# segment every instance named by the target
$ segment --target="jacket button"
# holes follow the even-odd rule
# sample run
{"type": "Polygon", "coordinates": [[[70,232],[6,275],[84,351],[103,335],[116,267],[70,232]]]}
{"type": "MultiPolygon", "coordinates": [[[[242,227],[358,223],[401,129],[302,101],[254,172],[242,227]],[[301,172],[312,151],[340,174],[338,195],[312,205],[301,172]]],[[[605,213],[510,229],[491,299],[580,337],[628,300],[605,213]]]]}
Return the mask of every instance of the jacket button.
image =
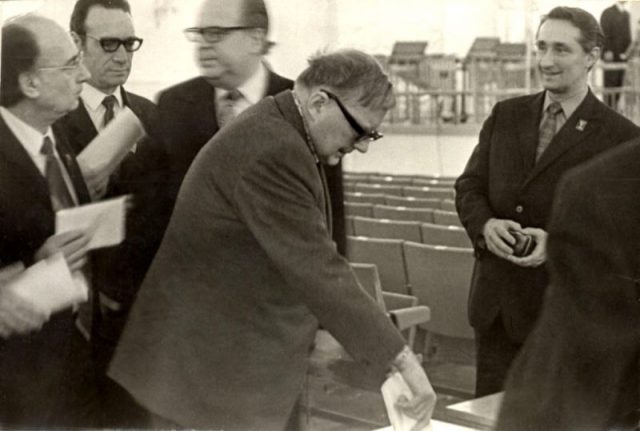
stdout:
{"type": "Polygon", "coordinates": [[[516,212],[520,214],[521,213],[522,213],[524,209],[522,205],[517,205],[515,209],[516,212]]]}

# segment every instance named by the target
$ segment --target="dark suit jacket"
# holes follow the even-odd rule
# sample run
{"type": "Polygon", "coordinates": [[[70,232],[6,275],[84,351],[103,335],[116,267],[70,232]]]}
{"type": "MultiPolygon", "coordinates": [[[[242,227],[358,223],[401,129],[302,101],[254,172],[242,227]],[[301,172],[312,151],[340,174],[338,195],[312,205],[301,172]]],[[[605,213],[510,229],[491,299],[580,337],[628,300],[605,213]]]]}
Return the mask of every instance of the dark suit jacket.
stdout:
{"type": "Polygon", "coordinates": [[[620,420],[640,406],[639,386],[640,364],[640,155],[640,141],[636,139],[573,171],[564,180],[559,188],[549,229],[548,250],[551,282],[540,320],[516,362],[509,379],[497,430],[559,430],[566,431],[581,430],[629,429],[638,424],[620,420]],[[623,426],[613,428],[613,422],[623,426]]]}
{"type": "Polygon", "coordinates": [[[611,51],[614,56],[614,61],[622,61],[620,54],[625,53],[631,42],[631,31],[630,16],[627,11],[621,12],[615,4],[603,10],[600,22],[605,37],[605,41],[603,49],[603,54],[607,51],[611,51]]]}
{"type": "MultiPolygon", "coordinates": [[[[215,109],[215,88],[202,77],[198,77],[176,85],[162,92],[158,98],[159,122],[170,166],[170,180],[169,193],[171,202],[174,202],[185,175],[195,157],[200,150],[219,129],[215,109]]],[[[341,166],[335,167],[328,167],[327,174],[332,203],[334,223],[334,237],[343,256],[346,244],[344,217],[342,171],[341,166]]],[[[292,81],[269,71],[266,95],[271,96],[293,87],[292,81]]]]}
{"type": "Polygon", "coordinates": [[[141,289],[111,365],[110,374],[144,406],[184,427],[233,430],[282,430],[302,390],[308,355],[319,322],[344,345],[354,358],[382,378],[389,362],[405,343],[372,299],[360,288],[346,260],[337,253],[329,234],[328,199],[322,168],[315,161],[306,142],[302,121],[290,92],[283,92],[248,109],[203,148],[186,176],[167,233],[141,289]]]}
{"type": "MultiPolygon", "coordinates": [[[[67,387],[70,365],[68,361],[70,341],[75,330],[71,310],[53,315],[41,330],[25,336],[14,336],[6,340],[0,340],[0,426],[28,426],[49,428],[66,424],[50,422],[52,414],[59,413],[61,399],[67,387]]],[[[24,148],[0,116],[0,267],[22,261],[26,267],[34,263],[34,254],[55,231],[55,215],[52,207],[47,183],[24,148]]],[[[70,176],[80,203],[88,203],[89,194],[74,156],[59,128],[54,128],[58,153],[70,176]]]]}
{"type": "MultiPolygon", "coordinates": [[[[134,194],[134,206],[127,216],[126,239],[120,246],[94,251],[94,281],[97,289],[126,306],[131,303],[158,248],[170,214],[170,210],[166,193],[167,181],[165,176],[168,168],[164,147],[159,143],[156,123],[157,117],[156,106],[149,100],[122,89],[122,93],[124,105],[129,107],[141,121],[150,137],[138,143],[135,153],[131,153],[122,161],[116,174],[111,177],[106,198],[129,194],[134,194]]],[[[98,133],[84,105],[81,100],[79,108],[59,120],[60,125],[65,129],[71,145],[77,156],[98,133]]]]}
{"type": "Polygon", "coordinates": [[[481,130],[479,141],[463,173],[456,182],[456,204],[461,220],[476,248],[476,261],[471,288],[469,306],[470,324],[480,330],[488,328],[500,313],[508,334],[515,342],[523,342],[538,316],[548,278],[545,267],[523,268],[497,257],[482,246],[482,228],[491,217],[514,220],[524,227],[546,228],[556,186],[561,177],[571,168],[622,142],[640,134],[640,130],[633,123],[607,107],[590,92],[554,138],[537,163],[535,157],[544,92],[507,100],[497,104],[481,130]]]}

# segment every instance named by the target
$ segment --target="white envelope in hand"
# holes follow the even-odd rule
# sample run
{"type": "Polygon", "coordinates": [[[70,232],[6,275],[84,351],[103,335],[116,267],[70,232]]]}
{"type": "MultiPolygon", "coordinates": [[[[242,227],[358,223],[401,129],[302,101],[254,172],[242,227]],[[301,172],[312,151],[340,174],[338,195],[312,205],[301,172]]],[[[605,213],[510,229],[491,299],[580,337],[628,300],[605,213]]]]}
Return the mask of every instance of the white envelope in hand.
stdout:
{"type": "Polygon", "coordinates": [[[82,229],[87,231],[91,237],[88,248],[93,249],[116,245],[124,241],[125,235],[126,201],[129,197],[128,195],[99,202],[61,210],[56,213],[56,234],[78,229],[82,229]]]}
{"type": "MultiPolygon", "coordinates": [[[[381,387],[381,391],[389,419],[394,431],[410,431],[417,422],[416,420],[408,416],[394,405],[403,394],[407,399],[411,399],[413,395],[411,390],[400,373],[394,371],[381,387]]],[[[433,429],[430,424],[423,430],[430,431],[433,429]]]]}

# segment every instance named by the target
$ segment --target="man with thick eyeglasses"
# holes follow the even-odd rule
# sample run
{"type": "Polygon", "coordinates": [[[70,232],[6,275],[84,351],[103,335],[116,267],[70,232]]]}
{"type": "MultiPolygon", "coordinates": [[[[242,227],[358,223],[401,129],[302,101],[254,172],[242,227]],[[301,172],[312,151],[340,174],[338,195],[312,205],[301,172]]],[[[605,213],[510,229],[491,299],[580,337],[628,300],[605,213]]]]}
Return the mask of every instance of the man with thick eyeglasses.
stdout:
{"type": "Polygon", "coordinates": [[[418,359],[373,299],[360,287],[346,259],[339,255],[331,238],[331,211],[324,169],[339,162],[344,155],[355,150],[366,152],[370,141],[380,136],[375,130],[396,102],[389,79],[374,58],[354,49],[316,56],[296,81],[295,87],[259,102],[207,143],[195,160],[180,191],[170,225],[138,296],[109,371],[150,413],[154,426],[171,429],[278,430],[300,430],[300,404],[309,353],[319,323],[336,337],[357,362],[382,381],[390,368],[398,370],[412,391],[412,399],[399,400],[398,408],[419,421],[413,431],[426,429],[435,403],[435,394],[418,359]]]}
{"type": "MultiPolygon", "coordinates": [[[[167,169],[162,146],[155,140],[148,138],[140,141],[125,158],[100,191],[92,191],[95,199],[104,199],[126,194],[133,194],[133,208],[127,213],[126,240],[118,246],[96,251],[93,258],[93,279],[100,302],[100,313],[91,320],[87,318],[89,310],[81,309],[80,325],[91,340],[97,387],[97,394],[92,413],[100,426],[111,428],[126,426],[135,412],[129,412],[126,395],[122,396],[115,384],[106,378],[105,370],[127,316],[128,309],[160,242],[169,211],[164,199],[163,176],[167,169]]],[[[143,40],[136,36],[130,6],[127,0],[77,0],[70,19],[71,33],[78,47],[84,54],[83,63],[92,74],[82,92],[80,106],[60,121],[66,130],[73,150],[79,155],[93,138],[127,107],[139,117],[148,133],[154,135],[156,107],[150,100],[125,90],[124,86],[131,70],[134,52],[140,49],[143,40]]],[[[88,410],[91,404],[87,399],[88,410]]]]}
{"type": "MultiPolygon", "coordinates": [[[[185,175],[194,158],[205,143],[230,119],[268,95],[273,95],[292,87],[293,83],[270,70],[262,60],[273,44],[266,39],[269,28],[269,17],[263,0],[205,0],[202,4],[196,27],[185,29],[185,37],[196,44],[197,58],[202,76],[179,84],[163,92],[158,99],[158,104],[165,143],[171,168],[170,181],[170,196],[174,201],[185,175]]],[[[344,253],[346,244],[341,165],[327,169],[327,179],[331,193],[334,224],[334,238],[340,251],[344,253]]]]}
{"type": "MultiPolygon", "coordinates": [[[[75,158],[63,130],[54,123],[57,119],[76,108],[83,83],[90,75],[81,62],[82,57],[66,31],[52,20],[30,14],[7,21],[2,28],[0,99],[0,267],[20,265],[26,267],[61,252],[70,270],[80,277],[87,276],[89,235],[81,230],[55,235],[55,211],[90,202],[90,196],[75,158]]],[[[13,294],[0,280],[0,408],[0,429],[43,429],[87,427],[93,424],[81,421],[82,399],[85,389],[81,382],[84,365],[75,359],[88,356],[89,345],[74,327],[75,313],[71,307],[49,316],[30,303],[13,294]]]]}

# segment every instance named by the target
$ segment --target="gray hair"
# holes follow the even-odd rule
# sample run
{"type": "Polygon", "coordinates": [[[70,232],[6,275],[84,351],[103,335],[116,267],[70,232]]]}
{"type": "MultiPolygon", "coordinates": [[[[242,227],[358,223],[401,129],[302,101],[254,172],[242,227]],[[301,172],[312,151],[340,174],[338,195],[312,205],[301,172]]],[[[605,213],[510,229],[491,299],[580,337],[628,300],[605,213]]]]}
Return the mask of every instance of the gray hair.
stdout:
{"type": "Polygon", "coordinates": [[[360,51],[352,49],[346,49],[330,53],[318,54],[308,59],[309,65],[299,76],[296,80],[296,85],[301,85],[308,88],[323,86],[330,90],[343,100],[351,100],[366,108],[374,110],[380,109],[389,111],[395,104],[395,98],[390,80],[377,61],[371,56],[360,51]]]}

